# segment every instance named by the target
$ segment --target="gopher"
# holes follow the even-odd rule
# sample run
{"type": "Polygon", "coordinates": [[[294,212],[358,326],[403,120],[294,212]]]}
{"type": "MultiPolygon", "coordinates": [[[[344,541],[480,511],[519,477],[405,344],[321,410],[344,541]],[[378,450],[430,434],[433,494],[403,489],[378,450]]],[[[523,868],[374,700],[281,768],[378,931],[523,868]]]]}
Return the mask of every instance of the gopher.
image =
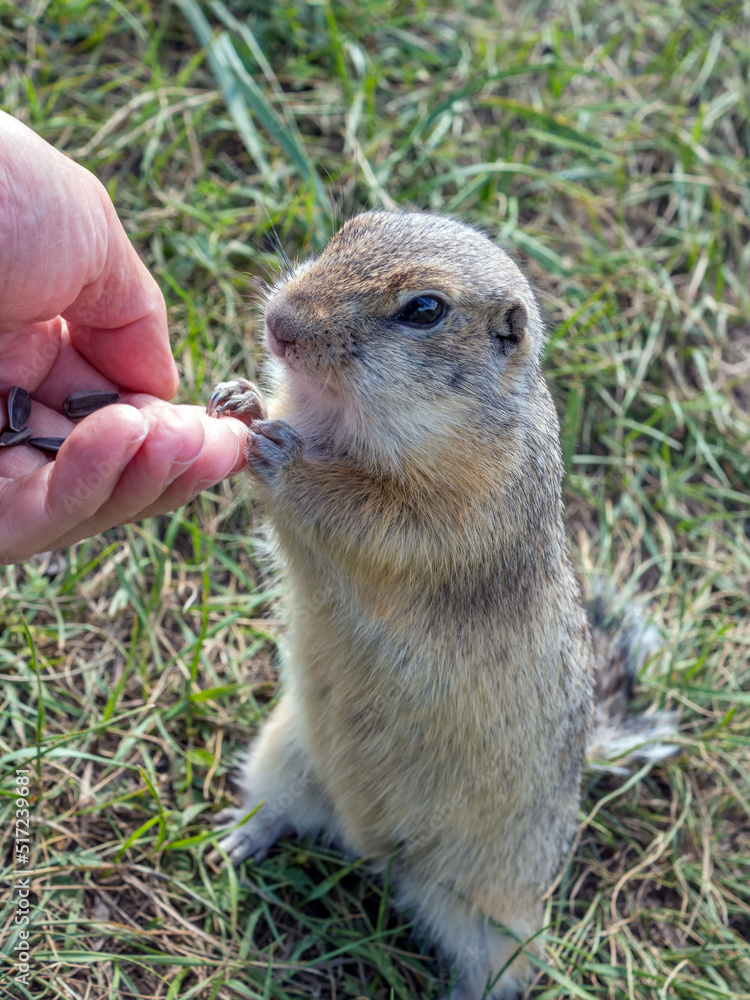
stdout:
{"type": "Polygon", "coordinates": [[[248,466],[253,491],[267,519],[285,588],[286,651],[283,693],[241,768],[241,807],[224,813],[221,821],[235,824],[261,801],[255,816],[225,834],[221,843],[231,860],[260,859],[284,832],[327,836],[382,870],[390,863],[397,904],[412,913],[423,932],[459,971],[453,1000],[512,998],[526,981],[542,923],[542,896],[558,872],[576,832],[582,769],[588,746],[625,754],[672,727],[668,715],[652,715],[643,723],[622,717],[623,693],[643,659],[631,651],[644,631],[631,626],[595,660],[590,629],[566,543],[561,495],[563,471],[556,411],[539,364],[545,335],[535,295],[517,265],[493,241],[463,223],[429,213],[367,212],[346,222],[321,255],[285,272],[268,294],[264,317],[274,387],[267,405],[255,385],[242,379],[218,385],[208,411],[242,417],[249,425],[248,466]]]}

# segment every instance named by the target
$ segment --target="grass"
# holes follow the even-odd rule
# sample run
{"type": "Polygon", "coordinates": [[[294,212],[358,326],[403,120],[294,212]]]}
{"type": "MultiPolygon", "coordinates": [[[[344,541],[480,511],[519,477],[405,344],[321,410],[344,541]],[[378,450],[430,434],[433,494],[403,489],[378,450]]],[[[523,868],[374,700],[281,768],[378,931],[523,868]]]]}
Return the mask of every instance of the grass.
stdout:
{"type": "MultiPolygon", "coordinates": [[[[319,250],[343,217],[368,206],[413,205],[456,213],[495,234],[525,265],[541,294],[551,335],[545,364],[563,420],[567,514],[574,557],[586,588],[601,576],[647,604],[665,635],[664,652],[643,683],[644,697],[680,708],[681,756],[627,779],[590,775],[585,786],[581,834],[548,904],[545,960],[525,998],[732,1000],[750,997],[750,356],[750,37],[747,3],[570,0],[563,5],[466,3],[328,0],[310,3],[36,0],[20,7],[0,0],[0,104],[104,179],[128,230],[166,293],[184,400],[206,401],[211,385],[233,372],[253,375],[260,354],[252,284],[275,266],[272,225],[293,257],[319,250]]],[[[390,904],[389,889],[318,843],[283,841],[263,865],[225,872],[208,859],[211,814],[232,794],[228,773],[276,693],[275,583],[261,567],[240,489],[226,483],[184,509],[0,571],[0,743],[5,885],[12,877],[10,842],[15,767],[30,767],[33,826],[33,970],[28,988],[0,975],[0,996],[80,998],[427,998],[441,995],[441,968],[390,904]]],[[[2,894],[3,956],[16,944],[12,893],[2,894]]]]}

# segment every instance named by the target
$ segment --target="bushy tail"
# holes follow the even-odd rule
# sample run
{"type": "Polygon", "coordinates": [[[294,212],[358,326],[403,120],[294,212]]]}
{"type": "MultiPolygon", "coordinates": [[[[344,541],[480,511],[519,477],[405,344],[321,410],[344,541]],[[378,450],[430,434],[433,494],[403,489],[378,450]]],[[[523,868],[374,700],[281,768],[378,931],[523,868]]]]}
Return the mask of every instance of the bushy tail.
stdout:
{"type": "Polygon", "coordinates": [[[658,630],[645,621],[639,609],[631,607],[618,619],[614,618],[602,597],[597,597],[590,609],[596,669],[594,725],[587,752],[588,763],[591,768],[626,773],[632,763],[659,760],[678,752],[679,747],[667,742],[676,735],[677,713],[651,708],[641,714],[631,711],[631,702],[636,678],[643,667],[657,652],[661,644],[658,630]]]}

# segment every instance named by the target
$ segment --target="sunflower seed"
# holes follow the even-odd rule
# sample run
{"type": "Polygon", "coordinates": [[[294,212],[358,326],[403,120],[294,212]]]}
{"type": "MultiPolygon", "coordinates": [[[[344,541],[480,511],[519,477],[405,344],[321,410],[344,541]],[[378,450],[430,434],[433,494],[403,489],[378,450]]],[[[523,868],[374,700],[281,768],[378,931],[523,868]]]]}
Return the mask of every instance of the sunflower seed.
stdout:
{"type": "Polygon", "coordinates": [[[11,430],[18,432],[22,431],[26,427],[31,410],[31,398],[26,390],[17,386],[12,386],[9,391],[7,401],[8,419],[11,430]]]}
{"type": "Polygon", "coordinates": [[[23,430],[17,431],[12,429],[3,431],[0,435],[0,447],[8,447],[27,443],[31,439],[32,433],[31,428],[24,428],[23,430]]]}
{"type": "Polygon", "coordinates": [[[119,392],[107,390],[83,390],[71,394],[63,401],[63,412],[71,419],[75,420],[86,416],[103,407],[119,401],[119,392]]]}
{"type": "Polygon", "coordinates": [[[66,438],[58,437],[32,437],[27,443],[39,450],[49,454],[56,454],[64,442],[66,438]]]}

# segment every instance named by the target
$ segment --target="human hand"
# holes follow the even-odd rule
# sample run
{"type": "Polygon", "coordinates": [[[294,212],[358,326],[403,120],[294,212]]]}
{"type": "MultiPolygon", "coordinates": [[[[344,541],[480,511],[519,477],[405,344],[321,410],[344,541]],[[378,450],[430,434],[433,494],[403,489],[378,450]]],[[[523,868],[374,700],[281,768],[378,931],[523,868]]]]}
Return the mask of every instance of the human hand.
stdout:
{"type": "Polygon", "coordinates": [[[159,288],[130,243],[101,182],[14,119],[0,111],[0,398],[15,384],[27,390],[33,399],[29,424],[35,436],[66,437],[54,462],[27,445],[0,449],[0,564],[19,561],[34,553],[69,544],[115,525],[174,509],[206,487],[245,467],[246,428],[238,419],[211,420],[202,407],[175,406],[165,402],[177,389],[177,370],[169,348],[165,304],[159,288]],[[75,426],[62,412],[62,400],[78,389],[119,390],[122,401],[94,413],[75,426]]]}

